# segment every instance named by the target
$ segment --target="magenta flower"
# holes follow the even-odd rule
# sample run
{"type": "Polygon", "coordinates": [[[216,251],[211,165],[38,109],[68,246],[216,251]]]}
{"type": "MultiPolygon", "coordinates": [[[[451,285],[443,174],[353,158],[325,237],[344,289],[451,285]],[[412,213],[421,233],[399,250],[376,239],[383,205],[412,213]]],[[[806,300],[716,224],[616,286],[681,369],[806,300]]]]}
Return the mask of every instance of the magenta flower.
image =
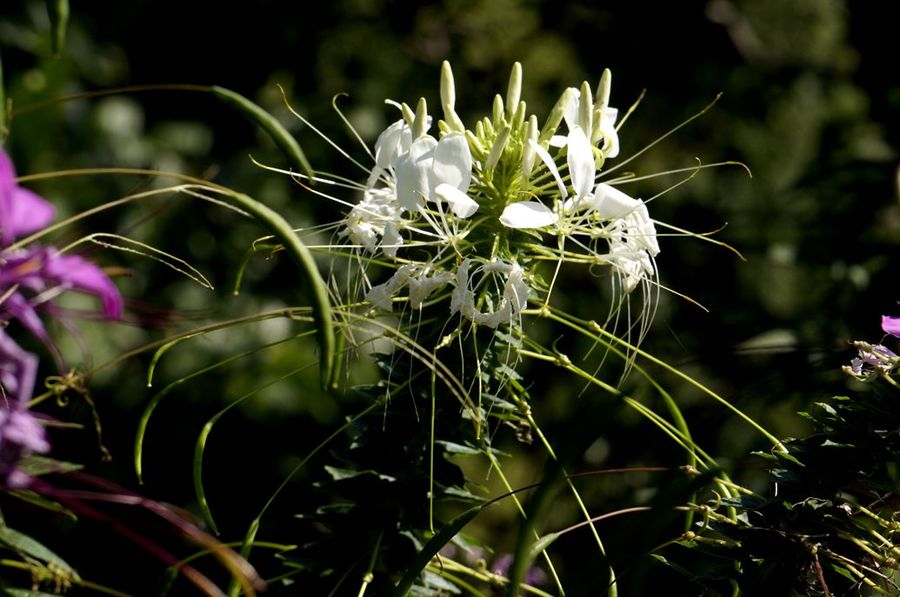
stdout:
{"type": "Polygon", "coordinates": [[[900,337],[900,317],[882,316],[882,321],[881,325],[884,332],[888,334],[892,335],[896,337],[900,337]]]}
{"type": "Polygon", "coordinates": [[[0,328],[0,391],[0,410],[11,402],[24,403],[30,400],[36,378],[38,363],[37,356],[24,350],[0,328]]]}
{"type": "Polygon", "coordinates": [[[9,317],[16,319],[27,329],[44,342],[50,343],[38,310],[48,311],[52,315],[59,315],[50,302],[52,298],[68,290],[76,290],[97,296],[102,302],[104,316],[109,319],[120,319],[123,311],[123,300],[117,288],[98,266],[77,255],[61,255],[53,247],[38,247],[0,254],[0,293],[11,292],[0,305],[0,321],[9,317]]]}
{"type": "Polygon", "coordinates": [[[33,192],[18,185],[13,164],[3,149],[0,147],[0,246],[5,247],[9,246],[15,238],[41,229],[48,225],[54,216],[54,209],[51,204],[33,192]]]}
{"type": "Polygon", "coordinates": [[[21,488],[26,486],[30,483],[31,477],[21,470],[18,465],[24,457],[34,453],[46,453],[51,449],[46,437],[45,429],[31,412],[18,403],[0,404],[0,486],[12,488],[21,488]]]}

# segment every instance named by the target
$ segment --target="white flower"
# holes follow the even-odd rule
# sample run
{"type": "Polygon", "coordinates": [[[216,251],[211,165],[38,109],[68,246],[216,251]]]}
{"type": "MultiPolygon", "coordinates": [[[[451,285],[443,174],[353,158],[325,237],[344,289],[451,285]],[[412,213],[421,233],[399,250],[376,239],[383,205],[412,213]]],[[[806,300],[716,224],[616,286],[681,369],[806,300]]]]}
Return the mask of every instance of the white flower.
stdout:
{"type": "Polygon", "coordinates": [[[345,228],[340,232],[340,237],[349,237],[354,244],[361,246],[373,254],[377,249],[379,244],[379,238],[383,238],[383,250],[386,256],[392,256],[396,254],[397,247],[403,243],[399,231],[403,225],[401,214],[401,208],[394,193],[388,188],[378,188],[365,191],[362,200],[350,212],[345,220],[345,228]]]}
{"type": "Polygon", "coordinates": [[[431,276],[427,275],[429,270],[427,266],[416,264],[407,264],[400,267],[386,282],[372,287],[365,297],[366,301],[372,304],[375,308],[385,311],[392,311],[392,297],[405,286],[409,286],[409,302],[411,307],[415,309],[421,309],[425,301],[432,293],[452,280],[452,274],[448,272],[441,272],[431,276]]]}
{"type": "Polygon", "coordinates": [[[456,286],[451,297],[451,314],[457,313],[476,324],[494,328],[504,323],[510,324],[527,305],[527,300],[530,289],[525,279],[524,271],[517,263],[497,260],[476,266],[474,273],[469,271],[475,261],[467,257],[460,265],[456,274],[456,286]],[[476,291],[488,286],[483,296],[487,311],[480,311],[475,304],[476,291]],[[502,286],[502,294],[498,297],[494,292],[502,286]],[[473,277],[480,275],[479,281],[473,283],[473,277]],[[499,300],[498,304],[494,304],[494,300],[499,300]]]}

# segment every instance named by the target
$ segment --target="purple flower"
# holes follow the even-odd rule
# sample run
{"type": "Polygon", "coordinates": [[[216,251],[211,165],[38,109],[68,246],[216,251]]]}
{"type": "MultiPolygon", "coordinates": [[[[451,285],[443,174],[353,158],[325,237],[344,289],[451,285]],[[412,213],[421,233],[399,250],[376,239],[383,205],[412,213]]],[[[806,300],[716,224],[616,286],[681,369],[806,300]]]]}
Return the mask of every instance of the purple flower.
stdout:
{"type": "Polygon", "coordinates": [[[900,357],[889,349],[881,345],[874,345],[860,341],[852,343],[858,350],[859,356],[851,361],[851,365],[843,367],[844,372],[864,381],[871,379],[875,375],[887,376],[891,374],[894,368],[900,365],[900,357]]]}
{"type": "Polygon", "coordinates": [[[6,247],[10,245],[16,237],[34,232],[48,225],[54,216],[54,209],[52,205],[31,191],[21,187],[17,184],[14,166],[4,150],[0,148],[0,246],[6,247]]]}
{"type": "Polygon", "coordinates": [[[30,477],[17,466],[25,456],[35,453],[47,453],[50,449],[50,445],[47,440],[44,428],[30,412],[17,402],[8,402],[0,405],[0,486],[5,486],[11,488],[21,488],[27,486],[30,482],[30,477]]]}
{"type": "Polygon", "coordinates": [[[37,356],[24,350],[0,328],[0,404],[7,405],[11,402],[22,404],[30,400],[35,382],[38,364],[37,356]]]}
{"type": "Polygon", "coordinates": [[[19,321],[22,325],[45,343],[50,342],[37,311],[42,308],[53,310],[49,301],[67,290],[76,290],[97,296],[102,302],[104,316],[109,319],[120,319],[123,311],[123,300],[117,288],[98,266],[77,255],[61,255],[54,247],[38,247],[0,254],[0,293],[9,293],[0,304],[0,321],[10,317],[19,321]]]}
{"type": "MultiPolygon", "coordinates": [[[[491,568],[492,573],[502,576],[508,576],[509,570],[513,561],[513,554],[505,553],[496,558],[491,568]]],[[[523,580],[524,584],[532,586],[540,586],[547,582],[547,575],[541,568],[534,566],[527,571],[523,580]]]]}
{"type": "Polygon", "coordinates": [[[882,316],[882,320],[881,325],[884,332],[888,334],[892,335],[896,337],[900,337],[900,317],[882,316]]]}

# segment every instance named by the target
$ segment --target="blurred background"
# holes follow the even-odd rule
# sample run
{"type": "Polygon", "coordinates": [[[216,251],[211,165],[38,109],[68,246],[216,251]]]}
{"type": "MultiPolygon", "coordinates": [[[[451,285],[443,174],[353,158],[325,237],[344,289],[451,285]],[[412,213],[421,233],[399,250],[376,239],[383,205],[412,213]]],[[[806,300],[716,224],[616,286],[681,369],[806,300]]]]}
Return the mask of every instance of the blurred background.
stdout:
{"type": "MultiPolygon", "coordinates": [[[[14,115],[7,147],[20,174],[93,167],[154,168],[208,178],[261,199],[300,227],[339,219],[341,208],[252,163],[248,156],[280,168],[287,165],[270,140],[208,94],[173,90],[135,92],[40,105],[61,97],[124,86],[180,83],[229,87],[268,108],[295,134],[316,169],[360,179],[364,175],[286,111],[278,84],[292,106],[355,157],[365,157],[332,108],[332,96],[368,144],[396,117],[385,98],[412,103],[421,95],[437,107],[440,62],[448,58],[455,70],[459,112],[466,122],[488,111],[494,93],[504,91],[512,61],[523,62],[528,110],[543,118],[565,87],[597,81],[604,67],[613,71],[612,104],[624,112],[646,89],[646,95],[620,132],[623,158],[636,153],[722,95],[710,111],[628,164],[638,176],[729,159],[749,165],[753,178],[738,166],[709,169],[651,202],[653,219],[697,232],[709,232],[744,256],[695,238],[663,237],[658,262],[662,283],[706,308],[665,291],[644,348],[705,383],[782,438],[810,432],[796,412],[847,388],[839,366],[851,359],[850,339],[880,340],[879,315],[898,312],[900,78],[884,61],[900,54],[890,21],[876,3],[835,0],[719,0],[688,2],[391,1],[337,0],[312,7],[284,0],[263,0],[231,6],[194,0],[73,3],[64,55],[52,57],[44,2],[6,3],[0,13],[0,56],[14,115]]],[[[129,270],[118,282],[129,302],[130,324],[82,325],[80,333],[92,351],[83,356],[76,337],[57,330],[72,366],[100,363],[129,348],[204,323],[305,303],[290,265],[261,255],[251,260],[240,296],[231,296],[237,267],[259,230],[227,211],[173,196],[116,209],[67,229],[53,239],[61,246],[95,229],[127,234],[184,258],[210,278],[216,289],[207,291],[152,260],[90,248],[99,263],[129,270]]],[[[221,420],[208,446],[207,490],[226,539],[237,539],[268,494],[308,450],[359,409],[358,398],[322,396],[312,369],[266,388],[221,420]]],[[[293,327],[283,319],[229,329],[175,349],[162,361],[152,390],[145,385],[149,354],[130,359],[95,376],[90,385],[113,461],[101,462],[95,434],[58,431],[55,444],[81,456],[89,471],[137,489],[130,455],[139,413],[159,388],[226,356],[287,336],[293,327]]],[[[192,449],[202,424],[220,408],[261,384],[308,362],[313,345],[299,342],[257,352],[242,363],[187,382],[164,401],[148,432],[143,492],[153,498],[195,508],[191,479],[192,449]]],[[[681,464],[684,458],[632,411],[566,377],[533,367],[531,393],[552,441],[562,443],[573,423],[591,427],[596,439],[577,462],[577,469],[681,464]],[[597,417],[571,419],[590,400],[603,405],[597,417]]],[[[746,457],[766,445],[761,437],[690,386],[660,371],[653,372],[685,409],[694,437],[747,484],[760,483],[746,457]]],[[[113,563],[123,556],[114,533],[51,521],[31,522],[59,536],[63,551],[84,573],[140,593],[145,580],[113,563]]],[[[67,215],[164,183],[139,177],[98,175],[55,179],[30,185],[67,215]]],[[[658,480],[636,476],[582,482],[593,512],[651,500],[658,480]]],[[[567,271],[557,303],[587,318],[604,318],[603,280],[567,271]]],[[[517,522],[510,508],[486,514],[472,534],[510,550],[517,522]]],[[[543,453],[507,435],[497,440],[523,456],[509,473],[518,485],[539,479],[543,453]]],[[[571,554],[567,572],[591,595],[588,533],[559,547],[571,554]]],[[[608,531],[630,569],[624,574],[641,594],[641,566],[629,558],[628,528],[613,524],[608,531]]],[[[307,478],[303,472],[276,507],[272,520],[299,510],[307,478]]],[[[682,179],[677,175],[650,179],[628,187],[634,196],[651,197],[682,179]]],[[[56,416],[90,422],[90,409],[83,400],[49,409],[56,416]]],[[[654,400],[646,385],[633,375],[623,386],[636,397],[654,400]]],[[[272,540],[297,543],[288,525],[262,530],[272,540]]],[[[563,502],[548,528],[572,518],[570,506],[563,502]]],[[[591,350],[572,339],[566,347],[573,359],[591,350]]],[[[538,322],[533,333],[555,336],[538,322]]]]}

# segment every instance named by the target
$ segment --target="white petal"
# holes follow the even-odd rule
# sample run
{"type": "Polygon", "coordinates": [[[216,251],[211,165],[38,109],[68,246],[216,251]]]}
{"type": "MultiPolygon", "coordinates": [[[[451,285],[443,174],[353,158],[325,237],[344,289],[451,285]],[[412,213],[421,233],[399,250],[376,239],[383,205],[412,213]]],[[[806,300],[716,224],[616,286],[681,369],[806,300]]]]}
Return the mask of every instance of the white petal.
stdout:
{"type": "Polygon", "coordinates": [[[557,148],[561,148],[565,146],[567,142],[567,137],[562,135],[552,135],[549,141],[549,146],[557,148]]]}
{"type": "Polygon", "coordinates": [[[528,229],[545,227],[553,224],[560,218],[551,209],[541,203],[532,201],[524,201],[510,204],[504,210],[499,219],[501,223],[510,228],[519,229],[528,229]]]}
{"type": "Polygon", "coordinates": [[[602,218],[614,220],[624,218],[636,210],[643,204],[640,200],[632,198],[623,192],[612,186],[604,183],[599,183],[595,189],[593,207],[602,218]]]}
{"type": "Polygon", "coordinates": [[[457,217],[465,219],[473,215],[479,208],[479,204],[465,193],[447,183],[441,183],[435,189],[435,194],[449,204],[451,210],[457,217]]]}
{"type": "Polygon", "coordinates": [[[397,227],[394,223],[389,221],[385,225],[382,240],[382,251],[386,257],[396,257],[398,248],[403,244],[403,239],[397,227]]]}
{"type": "Polygon", "coordinates": [[[386,283],[371,287],[373,288],[365,295],[365,301],[371,303],[374,308],[388,312],[392,311],[392,303],[390,293],[386,283]]]}
{"type": "Polygon", "coordinates": [[[615,158],[619,153],[619,141],[617,131],[615,127],[615,123],[618,113],[616,108],[607,107],[603,111],[600,124],[600,133],[605,141],[604,146],[605,156],[608,158],[615,158]]]}
{"type": "Polygon", "coordinates": [[[392,166],[397,158],[398,154],[401,150],[401,139],[403,126],[408,128],[402,118],[389,126],[380,134],[375,144],[375,158],[376,166],[383,169],[392,166]]]}
{"type": "Polygon", "coordinates": [[[568,196],[565,186],[561,178],[558,170],[550,154],[534,140],[528,140],[537,154],[547,167],[555,179],[559,189],[561,197],[564,199],[568,196]]]}
{"type": "Polygon", "coordinates": [[[580,89],[572,87],[567,89],[566,92],[570,94],[569,99],[564,109],[564,119],[569,129],[570,130],[578,124],[578,113],[580,98],[580,89]]]}
{"type": "Polygon", "coordinates": [[[434,149],[438,142],[429,136],[423,136],[412,143],[408,152],[399,158],[396,169],[396,182],[397,198],[403,208],[409,211],[418,211],[427,197],[431,190],[429,176],[431,169],[434,149]]]}
{"type": "Polygon", "coordinates": [[[567,159],[571,180],[577,198],[588,196],[593,185],[596,168],[591,145],[585,133],[578,125],[570,130],[567,141],[568,149],[567,159]]]}
{"type": "Polygon", "coordinates": [[[462,191],[466,191],[470,183],[472,174],[472,157],[467,140],[463,134],[457,133],[452,133],[444,136],[438,143],[434,150],[432,168],[436,183],[447,183],[462,191]]]}

